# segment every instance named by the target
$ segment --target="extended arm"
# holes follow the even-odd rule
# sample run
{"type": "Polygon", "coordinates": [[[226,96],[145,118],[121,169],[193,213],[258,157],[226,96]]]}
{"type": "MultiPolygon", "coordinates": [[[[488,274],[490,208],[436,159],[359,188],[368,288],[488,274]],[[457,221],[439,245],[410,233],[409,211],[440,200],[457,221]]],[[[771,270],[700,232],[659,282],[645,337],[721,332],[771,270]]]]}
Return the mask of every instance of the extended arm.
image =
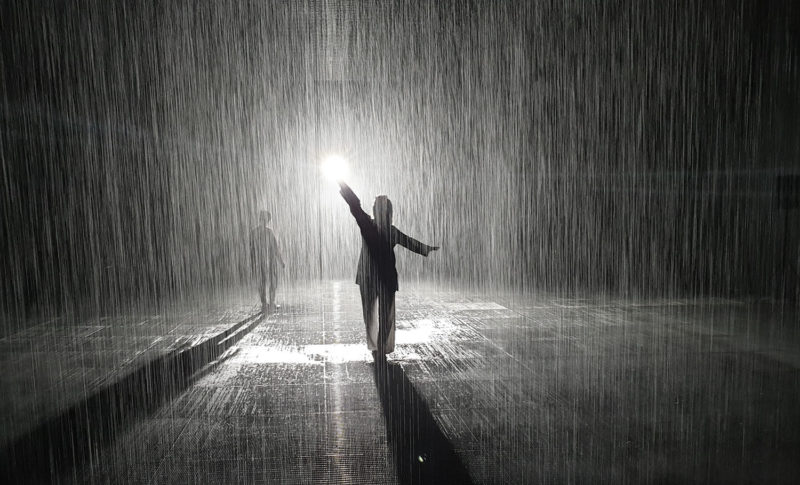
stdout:
{"type": "Polygon", "coordinates": [[[349,206],[352,215],[354,216],[364,238],[369,241],[373,238],[372,234],[375,230],[370,217],[365,213],[361,207],[359,199],[349,186],[345,183],[340,181],[340,193],[349,206]]]}
{"type": "Polygon", "coordinates": [[[369,215],[364,212],[360,205],[360,201],[350,187],[345,182],[339,181],[340,193],[349,206],[351,213],[355,218],[361,233],[371,253],[380,262],[393,261],[393,256],[391,256],[391,248],[384,239],[378,232],[369,215]]]}
{"type": "Polygon", "coordinates": [[[413,252],[427,257],[430,252],[440,248],[437,246],[429,246],[405,234],[397,228],[393,228],[395,240],[398,244],[413,252]]]}

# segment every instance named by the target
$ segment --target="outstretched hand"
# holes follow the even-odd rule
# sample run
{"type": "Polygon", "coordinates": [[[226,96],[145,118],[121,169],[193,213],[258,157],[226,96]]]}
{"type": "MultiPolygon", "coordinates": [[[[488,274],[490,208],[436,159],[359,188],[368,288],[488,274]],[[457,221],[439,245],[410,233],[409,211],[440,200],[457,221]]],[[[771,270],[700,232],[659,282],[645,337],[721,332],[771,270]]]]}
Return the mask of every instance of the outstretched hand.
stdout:
{"type": "Polygon", "coordinates": [[[360,201],[359,199],[348,185],[343,181],[339,180],[338,183],[340,187],[340,193],[345,200],[349,205],[354,205],[360,206],[360,201]]]}
{"type": "Polygon", "coordinates": [[[440,249],[440,247],[438,246],[431,246],[433,247],[429,247],[428,251],[425,254],[426,258],[427,257],[429,253],[440,249]]]}

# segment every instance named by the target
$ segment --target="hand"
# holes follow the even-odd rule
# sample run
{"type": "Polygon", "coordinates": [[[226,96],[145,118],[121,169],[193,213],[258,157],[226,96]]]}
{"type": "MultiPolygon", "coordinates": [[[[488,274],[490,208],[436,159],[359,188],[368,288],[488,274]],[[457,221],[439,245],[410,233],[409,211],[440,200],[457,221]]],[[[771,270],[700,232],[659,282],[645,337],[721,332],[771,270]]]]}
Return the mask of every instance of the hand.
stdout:
{"type": "Polygon", "coordinates": [[[347,203],[352,206],[353,205],[360,206],[360,201],[359,199],[348,185],[344,181],[339,181],[340,193],[347,203]]]}
{"type": "Polygon", "coordinates": [[[428,251],[425,254],[426,258],[430,252],[435,251],[439,249],[439,246],[435,246],[433,247],[429,247],[428,251]]]}

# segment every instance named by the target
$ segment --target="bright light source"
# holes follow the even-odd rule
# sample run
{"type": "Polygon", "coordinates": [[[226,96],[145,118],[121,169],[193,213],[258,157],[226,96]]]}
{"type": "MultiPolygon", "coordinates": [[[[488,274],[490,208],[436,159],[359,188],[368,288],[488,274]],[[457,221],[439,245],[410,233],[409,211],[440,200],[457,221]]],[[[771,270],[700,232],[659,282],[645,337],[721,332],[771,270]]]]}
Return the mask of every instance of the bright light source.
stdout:
{"type": "Polygon", "coordinates": [[[330,154],[325,157],[322,162],[321,169],[326,177],[335,182],[342,181],[346,178],[349,172],[347,161],[343,156],[336,154],[330,154]]]}

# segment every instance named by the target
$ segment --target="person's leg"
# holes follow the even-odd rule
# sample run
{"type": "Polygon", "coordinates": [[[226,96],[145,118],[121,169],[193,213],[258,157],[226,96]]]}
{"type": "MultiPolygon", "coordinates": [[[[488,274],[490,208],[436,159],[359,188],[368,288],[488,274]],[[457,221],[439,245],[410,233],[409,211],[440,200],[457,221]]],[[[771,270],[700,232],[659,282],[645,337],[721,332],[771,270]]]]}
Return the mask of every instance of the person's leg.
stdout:
{"type": "Polygon", "coordinates": [[[262,307],[262,311],[265,311],[267,303],[266,298],[267,278],[267,274],[264,268],[258,268],[259,276],[259,295],[262,307]]]}
{"type": "Polygon", "coordinates": [[[377,350],[378,336],[377,300],[378,296],[376,290],[368,285],[360,285],[360,290],[362,305],[362,309],[365,326],[368,349],[372,351],[377,350]]]}
{"type": "Polygon", "coordinates": [[[385,300],[384,302],[386,310],[386,324],[387,328],[386,333],[386,340],[385,349],[387,354],[394,352],[395,342],[395,337],[396,327],[395,323],[396,319],[395,306],[395,292],[391,292],[385,295],[385,300]]]}
{"type": "Polygon", "coordinates": [[[270,307],[275,309],[275,298],[278,281],[278,276],[277,272],[274,267],[270,271],[270,276],[269,297],[270,307]]]}
{"type": "Polygon", "coordinates": [[[379,353],[387,354],[393,352],[394,348],[394,331],[395,317],[394,298],[395,292],[379,289],[379,326],[378,347],[379,353]]]}

